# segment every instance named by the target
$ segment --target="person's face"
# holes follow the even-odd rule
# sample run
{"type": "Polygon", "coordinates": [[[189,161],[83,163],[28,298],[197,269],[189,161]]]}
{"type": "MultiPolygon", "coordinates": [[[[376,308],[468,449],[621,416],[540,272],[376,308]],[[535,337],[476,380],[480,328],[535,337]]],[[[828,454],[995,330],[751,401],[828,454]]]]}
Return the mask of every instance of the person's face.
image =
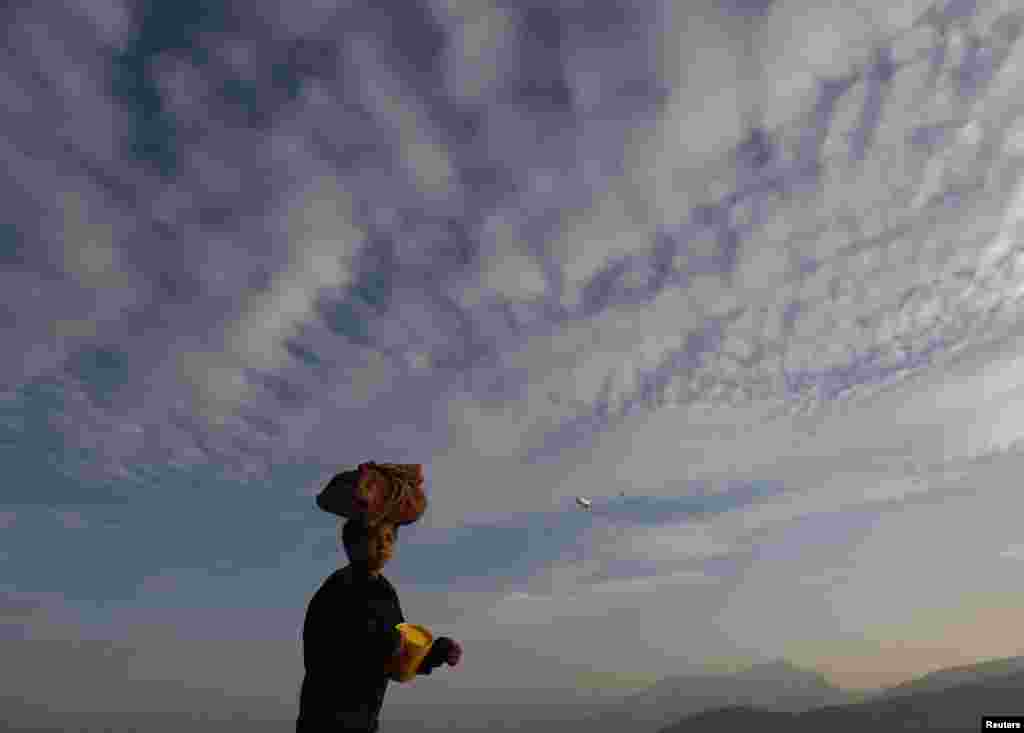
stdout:
{"type": "Polygon", "coordinates": [[[378,574],[384,566],[393,556],[395,547],[395,529],[393,524],[381,524],[371,529],[368,536],[363,545],[360,559],[372,576],[378,574]]]}

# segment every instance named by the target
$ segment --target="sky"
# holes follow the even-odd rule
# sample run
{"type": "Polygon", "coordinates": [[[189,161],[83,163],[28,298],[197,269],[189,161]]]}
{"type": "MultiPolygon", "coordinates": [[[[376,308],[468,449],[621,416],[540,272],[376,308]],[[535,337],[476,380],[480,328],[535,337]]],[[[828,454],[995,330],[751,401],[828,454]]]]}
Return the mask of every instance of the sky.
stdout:
{"type": "Polygon", "coordinates": [[[622,695],[669,675],[785,658],[850,689],[895,684],[938,668],[1020,654],[1022,429],[1024,248],[1018,243],[1024,163],[1024,16],[1009,2],[698,1],[506,3],[488,0],[150,2],[8,3],[3,14],[0,210],[0,450],[6,475],[0,495],[0,612],[8,695],[60,710],[188,709],[203,691],[289,720],[297,713],[304,608],[324,577],[345,563],[336,520],[313,501],[331,475],[364,461],[424,463],[429,506],[423,520],[402,530],[387,576],[397,586],[406,618],[463,643],[462,665],[389,691],[385,715],[428,716],[427,706],[556,694],[570,700],[622,695]]]}

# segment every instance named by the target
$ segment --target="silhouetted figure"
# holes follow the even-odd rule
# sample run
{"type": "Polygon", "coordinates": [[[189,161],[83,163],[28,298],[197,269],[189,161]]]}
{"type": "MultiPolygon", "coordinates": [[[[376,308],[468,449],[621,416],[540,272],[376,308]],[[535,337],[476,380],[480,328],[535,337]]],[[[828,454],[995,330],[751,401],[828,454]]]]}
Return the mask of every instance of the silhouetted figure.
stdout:
{"type": "MultiPolygon", "coordinates": [[[[395,625],[405,621],[395,587],[379,572],[393,555],[398,527],[386,523],[370,528],[360,520],[350,519],[343,525],[342,540],[350,563],[330,575],[313,596],[307,608],[302,637],[305,673],[300,692],[299,713],[296,725],[296,733],[373,733],[378,730],[380,712],[394,662],[401,645],[401,636],[395,625]]],[[[429,674],[444,661],[454,667],[461,657],[461,645],[447,637],[440,637],[433,643],[417,674],[429,674]]]]}

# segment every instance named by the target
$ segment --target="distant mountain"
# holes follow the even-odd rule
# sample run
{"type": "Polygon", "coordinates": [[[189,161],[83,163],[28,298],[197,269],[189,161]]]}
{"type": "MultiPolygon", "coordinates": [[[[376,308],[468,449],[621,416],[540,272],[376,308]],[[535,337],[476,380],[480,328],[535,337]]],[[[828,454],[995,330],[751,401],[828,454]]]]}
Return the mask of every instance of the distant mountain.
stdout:
{"type": "MultiPolygon", "coordinates": [[[[294,728],[294,717],[289,716],[291,711],[276,701],[259,698],[226,697],[214,690],[187,689],[164,682],[150,681],[146,685],[136,681],[123,685],[125,693],[137,693],[141,690],[150,693],[146,699],[156,699],[154,693],[162,691],[167,704],[147,711],[114,710],[66,711],[53,709],[48,705],[7,696],[0,689],[0,733],[56,733],[60,731],[73,731],[85,733],[168,733],[184,731],[191,733],[235,733],[269,733],[294,728]]],[[[126,698],[126,708],[134,701],[126,698]]]]}
{"type": "Polygon", "coordinates": [[[912,730],[935,731],[962,731],[977,730],[983,714],[1024,714],[1024,670],[1011,674],[954,686],[945,689],[879,698],[856,704],[826,707],[796,713],[745,706],[703,712],[686,718],[662,729],[658,733],[698,733],[733,730],[784,730],[790,733],[850,733],[868,731],[879,733],[912,730]]]}
{"type": "Polygon", "coordinates": [[[790,712],[796,712],[829,705],[845,704],[861,700],[866,694],[846,691],[833,686],[819,673],[798,667],[784,660],[755,665],[738,673],[715,673],[665,678],[648,689],[606,707],[570,728],[577,733],[616,733],[623,730],[652,733],[682,718],[709,710],[730,707],[748,707],[790,712]]]}
{"type": "Polygon", "coordinates": [[[657,733],[694,733],[750,730],[787,731],[787,733],[795,733],[798,729],[792,726],[800,713],[771,710],[746,706],[733,706],[725,708],[705,711],[689,717],[669,727],[662,729],[657,733]]]}
{"type": "MultiPolygon", "coordinates": [[[[438,731],[465,733],[512,731],[526,728],[536,733],[686,733],[710,730],[745,730],[754,722],[771,730],[832,732],[905,730],[919,724],[922,730],[974,730],[983,713],[1024,714],[1024,658],[1016,657],[941,670],[882,691],[853,692],[834,688],[819,674],[781,660],[753,666],[738,673],[704,673],[667,678],[639,693],[607,702],[596,698],[592,707],[569,696],[561,703],[553,692],[550,700],[523,696],[511,690],[507,700],[440,705],[417,720],[403,718],[398,709],[385,707],[383,720],[389,733],[420,733],[438,731]]],[[[195,733],[244,731],[251,733],[290,730],[294,723],[294,709],[274,701],[239,699],[226,700],[213,691],[165,689],[168,712],[56,712],[43,705],[0,695],[0,731],[47,733],[71,730],[109,733],[189,731],[195,733]],[[193,713],[180,712],[183,701],[193,713]],[[234,721],[226,710],[238,711],[234,721]]]]}
{"type": "Polygon", "coordinates": [[[234,718],[222,718],[209,717],[198,711],[194,713],[178,712],[169,713],[117,712],[102,713],[98,712],[42,712],[32,717],[20,714],[16,708],[13,716],[8,708],[3,708],[3,717],[0,721],[0,733],[66,733],[71,730],[80,733],[180,733],[185,730],[191,733],[277,733],[294,730],[294,720],[266,719],[241,715],[234,718]]]}
{"type": "Polygon", "coordinates": [[[1024,657],[1011,657],[970,665],[965,665],[939,670],[887,689],[880,696],[888,698],[922,692],[940,691],[958,685],[984,681],[991,678],[1007,676],[1024,670],[1024,657]]]}

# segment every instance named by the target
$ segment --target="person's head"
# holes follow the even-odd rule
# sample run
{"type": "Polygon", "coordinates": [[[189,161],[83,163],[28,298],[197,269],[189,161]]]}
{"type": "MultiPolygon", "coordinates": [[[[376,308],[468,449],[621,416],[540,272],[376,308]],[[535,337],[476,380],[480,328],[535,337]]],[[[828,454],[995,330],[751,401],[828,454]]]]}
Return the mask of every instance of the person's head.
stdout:
{"type": "Polygon", "coordinates": [[[386,521],[371,527],[358,519],[347,519],[342,528],[342,541],[346,552],[352,565],[364,569],[372,575],[377,575],[393,555],[398,533],[398,526],[386,521]]]}

